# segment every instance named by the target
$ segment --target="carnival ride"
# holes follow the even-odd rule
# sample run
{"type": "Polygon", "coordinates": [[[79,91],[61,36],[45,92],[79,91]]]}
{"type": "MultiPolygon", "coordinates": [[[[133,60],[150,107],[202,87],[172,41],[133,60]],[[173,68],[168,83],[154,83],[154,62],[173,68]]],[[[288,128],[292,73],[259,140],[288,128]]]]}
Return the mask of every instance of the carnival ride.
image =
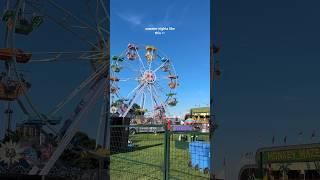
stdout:
{"type": "Polygon", "coordinates": [[[129,116],[129,114],[143,115],[143,117],[148,117],[154,121],[153,123],[163,123],[167,120],[165,118],[169,111],[169,106],[175,106],[178,102],[176,94],[176,90],[178,85],[178,77],[172,61],[159,50],[155,47],[150,45],[144,46],[140,46],[136,44],[129,43],[126,49],[121,54],[112,57],[110,75],[111,108],[111,113],[113,116],[124,117],[129,116]]]}
{"type": "MultiPolygon", "coordinates": [[[[4,129],[7,138],[1,145],[0,152],[12,152],[4,154],[0,161],[6,165],[0,167],[1,173],[24,173],[34,175],[47,175],[50,173],[59,173],[58,170],[52,172],[56,162],[72,140],[74,136],[79,129],[79,125],[89,113],[93,106],[100,100],[107,103],[102,103],[101,112],[108,108],[109,98],[109,77],[108,73],[109,63],[109,56],[108,52],[109,44],[107,37],[108,31],[106,25],[109,18],[106,1],[84,1],[89,13],[90,21],[83,20],[69,11],[54,0],[4,0],[4,10],[1,18],[3,27],[5,27],[4,43],[4,47],[0,47],[0,62],[4,64],[0,77],[0,102],[6,104],[5,115],[5,119],[6,125],[4,129]],[[35,104],[28,92],[32,87],[30,82],[27,79],[23,71],[18,70],[18,65],[22,70],[24,64],[41,63],[52,63],[70,59],[75,60],[84,60],[88,61],[92,68],[92,74],[88,77],[77,87],[48,113],[43,113],[35,104]],[[30,35],[33,35],[40,31],[43,22],[45,22],[52,22],[84,43],[87,49],[80,51],[29,52],[26,50],[15,47],[16,43],[16,36],[24,36],[27,40],[30,35]],[[40,134],[40,143],[35,145],[28,141],[18,140],[15,141],[10,138],[14,133],[12,128],[13,118],[13,105],[16,104],[27,118],[22,122],[22,126],[35,127],[39,129],[36,134],[40,134]],[[68,118],[64,115],[58,115],[66,106],[71,101],[78,101],[77,106],[68,118]],[[45,11],[44,6],[60,12],[58,15],[49,11],[45,11]],[[41,134],[47,137],[45,141],[41,141],[41,134]],[[34,147],[41,148],[40,155],[34,147]],[[59,125],[63,119],[65,119],[61,128],[59,125]],[[54,135],[49,138],[48,134],[54,135]],[[76,30],[81,28],[81,32],[76,30]]],[[[92,154],[106,154],[104,149],[99,149],[99,147],[106,148],[106,139],[98,141],[95,150],[87,150],[92,154]]],[[[106,130],[102,124],[106,124],[107,114],[103,113],[100,118],[99,135],[105,138],[106,130]]]]}

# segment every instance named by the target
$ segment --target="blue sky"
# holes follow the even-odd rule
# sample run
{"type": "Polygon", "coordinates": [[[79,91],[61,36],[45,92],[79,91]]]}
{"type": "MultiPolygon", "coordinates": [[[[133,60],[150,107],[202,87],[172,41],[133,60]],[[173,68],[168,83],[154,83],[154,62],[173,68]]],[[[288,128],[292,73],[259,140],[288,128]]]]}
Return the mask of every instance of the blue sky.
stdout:
{"type": "MultiPolygon", "coordinates": [[[[133,42],[141,45],[146,45],[150,44],[155,46],[170,58],[171,58],[179,78],[180,86],[177,90],[179,103],[176,108],[171,108],[170,111],[177,114],[186,113],[188,110],[196,105],[206,106],[209,102],[209,46],[210,42],[209,1],[205,0],[200,3],[193,0],[184,1],[180,0],[171,1],[173,0],[156,1],[152,2],[146,0],[132,1],[123,1],[111,0],[111,55],[119,55],[126,47],[128,43],[133,42]],[[177,29],[174,31],[166,31],[166,35],[154,35],[153,31],[145,31],[145,27],[169,27],[169,25],[177,29]]],[[[128,85],[133,89],[134,85],[128,85]]],[[[119,86],[126,86],[124,83],[119,86]]],[[[122,93],[127,94],[128,90],[122,93]]],[[[163,87],[167,86],[163,83],[163,87]]]]}
{"type": "Polygon", "coordinates": [[[277,145],[283,145],[284,136],[288,136],[287,144],[298,144],[298,132],[303,132],[302,143],[319,142],[319,112],[318,108],[320,97],[319,93],[320,87],[318,80],[320,76],[319,45],[320,37],[319,33],[320,27],[316,22],[320,14],[317,7],[320,5],[318,1],[292,1],[288,0],[280,1],[273,0],[269,1],[258,1],[252,0],[244,1],[231,0],[227,1],[214,1],[213,38],[216,44],[221,47],[221,51],[216,55],[216,59],[221,61],[223,72],[221,80],[217,82],[215,91],[217,120],[220,124],[220,128],[216,133],[216,147],[217,163],[220,167],[225,156],[231,179],[235,179],[239,170],[241,153],[255,151],[257,147],[270,146],[273,134],[277,145]],[[312,142],[310,138],[312,131],[316,132],[317,138],[312,142]]]}

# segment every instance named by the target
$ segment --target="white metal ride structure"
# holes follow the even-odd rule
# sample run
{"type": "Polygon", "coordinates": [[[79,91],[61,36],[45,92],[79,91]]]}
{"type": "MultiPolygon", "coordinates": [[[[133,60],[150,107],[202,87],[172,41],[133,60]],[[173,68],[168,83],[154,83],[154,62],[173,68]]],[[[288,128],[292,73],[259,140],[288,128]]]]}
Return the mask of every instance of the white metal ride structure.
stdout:
{"type": "Polygon", "coordinates": [[[151,45],[143,46],[138,46],[137,44],[129,43],[126,49],[119,55],[113,56],[111,61],[110,80],[111,105],[110,109],[112,116],[127,117],[129,112],[136,115],[143,115],[139,117],[146,117],[155,123],[164,123],[166,115],[168,115],[170,106],[177,106],[176,88],[178,87],[178,76],[171,60],[155,47],[151,45]]]}
{"type": "MultiPolygon", "coordinates": [[[[55,164],[78,130],[81,123],[89,113],[93,106],[98,102],[106,101],[108,103],[102,103],[102,109],[105,109],[109,102],[109,76],[108,72],[109,68],[109,43],[107,37],[109,30],[105,27],[109,19],[109,13],[107,7],[107,1],[101,0],[80,0],[76,2],[77,4],[84,3],[88,13],[88,18],[85,20],[74,14],[58,3],[54,0],[4,0],[4,10],[1,18],[6,31],[5,36],[5,46],[0,48],[0,62],[3,62],[5,67],[0,76],[0,100],[7,104],[6,116],[9,128],[12,120],[12,104],[16,102],[24,114],[28,117],[34,118],[25,120],[39,123],[44,130],[49,130],[57,137],[55,144],[57,144],[51,156],[48,160],[35,163],[34,162],[29,174],[47,175],[55,164]],[[23,69],[25,63],[53,63],[61,61],[71,61],[76,63],[80,61],[88,61],[88,65],[92,66],[92,74],[88,77],[77,87],[48,113],[41,113],[39,106],[35,106],[28,92],[30,85],[24,78],[23,73],[18,72],[17,67],[23,69]],[[17,36],[28,39],[30,33],[36,36],[37,31],[41,31],[41,25],[43,21],[50,22],[76,38],[82,42],[84,49],[77,51],[56,51],[54,50],[46,52],[30,52],[26,49],[22,50],[15,47],[17,36]],[[80,100],[74,111],[69,116],[65,122],[60,130],[55,130],[57,124],[52,121],[62,109],[66,109],[66,105],[73,101],[80,100]],[[47,8],[45,11],[43,7],[47,8]]],[[[104,124],[107,118],[104,112],[100,120],[104,124]]],[[[106,128],[99,131],[105,134],[106,128]]],[[[31,42],[27,47],[32,46],[31,42]]]]}

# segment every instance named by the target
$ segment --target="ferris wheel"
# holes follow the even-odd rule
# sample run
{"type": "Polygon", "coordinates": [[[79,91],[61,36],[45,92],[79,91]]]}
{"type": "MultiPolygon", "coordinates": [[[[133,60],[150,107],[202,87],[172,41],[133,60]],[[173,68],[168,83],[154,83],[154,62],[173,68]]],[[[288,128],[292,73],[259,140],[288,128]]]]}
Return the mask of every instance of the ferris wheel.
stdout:
{"type": "Polygon", "coordinates": [[[172,60],[155,47],[151,45],[141,46],[130,42],[127,47],[120,55],[116,55],[112,57],[110,69],[110,80],[111,106],[110,110],[112,114],[121,117],[140,115],[151,118],[155,123],[162,123],[169,112],[169,108],[177,105],[178,102],[176,90],[179,84],[178,81],[178,77],[172,60]]]}
{"type": "MultiPolygon", "coordinates": [[[[79,129],[79,125],[92,110],[91,108],[99,101],[104,101],[109,102],[108,96],[109,90],[108,76],[109,53],[108,55],[109,41],[106,36],[109,32],[106,25],[109,20],[109,14],[106,1],[78,0],[78,4],[83,3],[87,13],[87,18],[81,18],[69,9],[68,3],[54,0],[6,0],[1,2],[4,8],[1,18],[1,23],[4,28],[4,46],[0,46],[0,61],[1,65],[0,74],[0,102],[5,104],[5,119],[6,123],[5,132],[9,135],[13,133],[12,124],[14,120],[12,114],[18,111],[23,113],[26,118],[21,123],[29,127],[34,127],[32,136],[39,136],[39,143],[35,144],[24,140],[20,140],[13,145],[11,141],[7,144],[12,155],[6,166],[12,168],[23,169],[21,173],[45,175],[50,174],[52,168],[56,168],[55,164],[79,129]],[[32,83],[38,82],[31,82],[23,71],[25,65],[55,63],[60,61],[67,61],[76,63],[85,61],[87,65],[91,67],[91,73],[76,87],[70,92],[65,92],[65,97],[61,97],[60,101],[48,112],[43,112],[40,104],[35,103],[34,99],[29,92],[32,88],[32,83]],[[33,45],[32,37],[36,37],[37,31],[40,31],[45,23],[59,28],[82,43],[79,49],[75,50],[71,50],[67,49],[63,51],[54,49],[49,49],[45,52],[41,51],[31,51],[27,49],[33,45]],[[22,144],[29,147],[24,147],[23,151],[35,152],[34,147],[44,149],[43,153],[33,155],[36,157],[27,159],[26,154],[21,158],[21,152],[14,149],[22,144]],[[75,101],[76,103],[74,110],[63,114],[62,110],[66,110],[71,101],[75,101]],[[14,164],[10,163],[14,157],[14,155],[28,162],[21,166],[20,161],[14,164]],[[47,136],[46,141],[42,141],[41,134],[47,136]],[[18,43],[18,39],[25,39],[25,43],[18,43]],[[53,134],[56,138],[50,138],[47,134],[53,134]],[[26,45],[23,47],[17,47],[22,44],[26,45]]],[[[43,45],[47,45],[55,36],[48,34],[43,45]]],[[[102,114],[100,118],[100,124],[106,121],[106,114],[102,114]]],[[[105,110],[107,105],[102,103],[101,111],[105,110]]],[[[5,148],[3,144],[0,148],[0,152],[5,148]]],[[[98,132],[103,134],[105,129],[98,132]]],[[[72,42],[62,42],[67,44],[72,42]]],[[[4,161],[0,157],[0,162],[4,161]]],[[[39,97],[44,99],[48,97],[39,97]]],[[[59,173],[59,169],[55,172],[59,173]]]]}

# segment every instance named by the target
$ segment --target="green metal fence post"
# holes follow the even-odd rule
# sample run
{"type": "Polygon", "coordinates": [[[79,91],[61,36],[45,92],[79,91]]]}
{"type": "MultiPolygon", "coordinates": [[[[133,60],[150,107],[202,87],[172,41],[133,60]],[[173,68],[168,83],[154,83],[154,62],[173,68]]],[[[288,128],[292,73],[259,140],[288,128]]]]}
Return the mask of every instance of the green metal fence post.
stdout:
{"type": "Polygon", "coordinates": [[[170,169],[170,136],[173,136],[170,131],[169,129],[167,132],[168,139],[167,137],[167,179],[169,179],[170,169]]]}
{"type": "Polygon", "coordinates": [[[164,155],[164,180],[169,180],[169,172],[170,156],[170,132],[169,132],[167,124],[165,124],[165,133],[164,138],[165,138],[164,155]]]}

